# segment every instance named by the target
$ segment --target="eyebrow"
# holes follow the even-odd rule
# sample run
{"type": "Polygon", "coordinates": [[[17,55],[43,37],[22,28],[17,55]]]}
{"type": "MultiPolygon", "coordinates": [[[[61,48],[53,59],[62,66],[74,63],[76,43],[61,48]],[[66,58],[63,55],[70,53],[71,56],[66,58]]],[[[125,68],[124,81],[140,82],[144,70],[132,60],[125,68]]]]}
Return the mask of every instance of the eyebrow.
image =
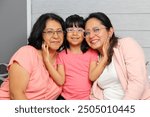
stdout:
{"type": "MultiPolygon", "coordinates": [[[[55,29],[51,28],[47,28],[45,30],[56,30],[55,29]]],[[[56,29],[57,30],[61,30],[60,29],[62,30],[62,28],[60,28],[56,29]]]]}

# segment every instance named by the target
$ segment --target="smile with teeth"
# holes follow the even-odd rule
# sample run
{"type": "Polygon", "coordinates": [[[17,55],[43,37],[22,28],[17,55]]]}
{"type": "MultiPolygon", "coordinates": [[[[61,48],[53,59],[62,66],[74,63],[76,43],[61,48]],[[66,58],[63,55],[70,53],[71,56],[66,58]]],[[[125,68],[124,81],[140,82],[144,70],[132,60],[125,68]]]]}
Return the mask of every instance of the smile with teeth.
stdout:
{"type": "Polygon", "coordinates": [[[90,41],[91,44],[95,44],[100,41],[99,39],[95,39],[90,41]]]}
{"type": "Polygon", "coordinates": [[[75,41],[79,39],[78,37],[72,37],[71,39],[75,41]]]}

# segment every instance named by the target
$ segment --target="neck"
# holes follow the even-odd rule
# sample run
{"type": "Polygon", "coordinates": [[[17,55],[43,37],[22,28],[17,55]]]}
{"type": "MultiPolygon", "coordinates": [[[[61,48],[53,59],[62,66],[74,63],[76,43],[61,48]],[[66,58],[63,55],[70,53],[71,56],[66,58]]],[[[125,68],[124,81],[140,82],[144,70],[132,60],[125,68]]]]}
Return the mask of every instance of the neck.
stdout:
{"type": "Polygon", "coordinates": [[[55,58],[57,54],[57,51],[51,50],[49,50],[49,53],[51,58],[55,58]]]}
{"type": "MultiPolygon", "coordinates": [[[[57,53],[57,51],[53,51],[49,50],[49,54],[51,59],[50,58],[51,63],[54,63],[56,59],[57,53]]],[[[43,61],[42,50],[38,50],[39,56],[43,61]]]]}
{"type": "Polygon", "coordinates": [[[98,48],[100,49],[97,49],[100,54],[104,53],[103,52],[102,48],[98,48]]]}
{"type": "Polygon", "coordinates": [[[81,48],[80,50],[80,46],[70,46],[69,50],[73,53],[77,54],[82,53],[81,48]]]}

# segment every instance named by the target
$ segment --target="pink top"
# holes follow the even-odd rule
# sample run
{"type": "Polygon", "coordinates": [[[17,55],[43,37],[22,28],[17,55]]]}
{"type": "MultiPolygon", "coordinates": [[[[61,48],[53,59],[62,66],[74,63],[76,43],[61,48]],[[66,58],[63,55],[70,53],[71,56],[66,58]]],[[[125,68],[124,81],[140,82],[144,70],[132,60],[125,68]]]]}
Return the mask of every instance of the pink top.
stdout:
{"type": "Polygon", "coordinates": [[[67,51],[68,53],[66,54],[65,50],[59,53],[58,60],[57,59],[58,64],[60,64],[64,65],[65,69],[65,82],[63,88],[62,93],[61,95],[66,99],[72,100],[77,99],[75,100],[84,99],[86,100],[90,98],[89,97],[91,86],[91,81],[89,79],[89,66],[91,61],[97,61],[98,57],[97,58],[97,54],[94,50],[90,49],[85,53],[83,54],[84,53],[78,54],[74,54],[69,51],[67,51]]]}
{"type": "MultiPolygon", "coordinates": [[[[26,95],[29,100],[48,100],[55,99],[59,96],[61,92],[61,88],[58,86],[56,84],[49,75],[48,71],[46,69],[42,59],[39,56],[37,50],[33,47],[28,45],[19,49],[13,56],[10,61],[9,66],[14,62],[12,61],[17,61],[23,68],[27,70],[30,75],[30,79],[26,90],[26,95]]],[[[0,88],[0,99],[10,99],[9,92],[9,78],[7,78],[3,83],[0,88]]]]}

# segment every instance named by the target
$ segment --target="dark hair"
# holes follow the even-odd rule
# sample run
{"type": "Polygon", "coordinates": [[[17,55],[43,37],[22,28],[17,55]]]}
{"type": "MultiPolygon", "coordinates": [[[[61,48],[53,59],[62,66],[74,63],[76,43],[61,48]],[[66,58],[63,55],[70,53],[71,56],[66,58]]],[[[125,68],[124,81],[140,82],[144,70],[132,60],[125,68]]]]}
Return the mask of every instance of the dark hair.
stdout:
{"type": "MultiPolygon", "coordinates": [[[[86,23],[89,19],[94,18],[98,19],[106,28],[108,30],[110,30],[110,28],[114,28],[113,27],[110,20],[104,13],[100,12],[94,12],[96,13],[91,13],[85,20],[85,25],[86,23]]],[[[114,53],[113,48],[114,47],[115,47],[118,42],[118,37],[116,37],[114,31],[112,36],[112,38],[111,36],[109,43],[110,41],[110,45],[109,48],[107,52],[108,56],[108,61],[107,62],[108,64],[106,65],[109,65],[111,63],[113,54],[114,53]]]]}
{"type": "MultiPolygon", "coordinates": [[[[68,28],[75,26],[75,27],[79,27],[84,29],[85,27],[85,23],[84,18],[76,14],[72,15],[71,14],[68,18],[67,16],[65,23],[65,27],[68,28]]],[[[86,38],[84,38],[81,44],[81,50],[84,54],[88,49],[89,47],[85,39],[86,38]]],[[[70,48],[69,43],[66,37],[67,33],[65,36],[64,43],[64,47],[67,53],[67,48],[70,48]]]]}
{"type": "Polygon", "coordinates": [[[53,13],[44,13],[46,14],[42,14],[37,20],[33,26],[31,33],[28,39],[28,43],[29,41],[28,45],[30,45],[36,48],[37,49],[41,49],[42,44],[43,40],[43,38],[42,34],[44,29],[45,29],[46,25],[46,23],[49,19],[54,20],[60,23],[62,27],[63,30],[65,30],[65,24],[63,19],[59,16],[53,13]]]}

